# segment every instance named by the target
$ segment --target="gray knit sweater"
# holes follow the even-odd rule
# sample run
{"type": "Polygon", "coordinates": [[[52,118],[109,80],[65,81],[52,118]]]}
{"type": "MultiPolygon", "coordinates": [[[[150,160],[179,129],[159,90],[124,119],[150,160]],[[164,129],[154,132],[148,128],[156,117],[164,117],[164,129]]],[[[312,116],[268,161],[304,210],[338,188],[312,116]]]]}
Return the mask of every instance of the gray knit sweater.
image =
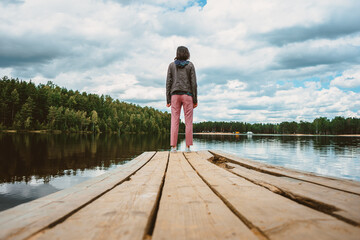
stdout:
{"type": "Polygon", "coordinates": [[[195,69],[194,65],[190,62],[186,66],[182,68],[177,66],[174,62],[173,62],[169,64],[167,75],[166,86],[166,91],[167,103],[170,104],[171,102],[171,94],[175,92],[175,91],[179,91],[188,92],[192,94],[193,98],[193,103],[196,104],[197,102],[197,85],[195,69]]]}

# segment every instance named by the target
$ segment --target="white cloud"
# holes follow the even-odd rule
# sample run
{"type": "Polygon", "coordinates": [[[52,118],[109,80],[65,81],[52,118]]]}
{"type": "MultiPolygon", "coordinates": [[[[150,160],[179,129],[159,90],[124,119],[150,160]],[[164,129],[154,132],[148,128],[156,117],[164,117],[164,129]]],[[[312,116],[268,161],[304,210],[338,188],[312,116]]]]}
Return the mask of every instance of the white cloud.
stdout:
{"type": "Polygon", "coordinates": [[[199,91],[199,107],[195,113],[195,120],[279,121],[304,118],[310,119],[320,115],[331,117],[335,114],[359,115],[358,100],[354,88],[359,87],[360,41],[360,29],[356,24],[360,18],[357,13],[360,8],[360,3],[355,0],[298,0],[292,1],[272,0],[237,1],[231,0],[218,1],[209,0],[202,9],[194,0],[172,1],[159,0],[148,2],[139,1],[95,0],[74,1],[66,0],[29,0],[15,4],[0,3],[0,35],[0,73],[44,83],[50,80],[63,87],[101,94],[108,94],[115,98],[158,108],[165,111],[165,80],[167,67],[174,57],[177,45],[188,45],[198,75],[199,91]],[[338,74],[329,87],[323,88],[322,83],[338,74]],[[303,86],[295,86],[291,81],[304,82],[303,86]],[[340,98],[340,102],[333,102],[332,98],[340,98]],[[286,85],[278,83],[285,80],[286,85]],[[350,101],[348,96],[355,100],[350,101]]]}
{"type": "Polygon", "coordinates": [[[242,90],[246,88],[247,84],[236,79],[237,80],[229,80],[227,83],[228,88],[232,89],[230,88],[235,89],[242,90]]]}
{"type": "Polygon", "coordinates": [[[81,90],[85,91],[90,92],[101,94],[105,93],[111,95],[119,95],[119,93],[122,93],[130,89],[134,88],[138,82],[135,76],[127,74],[107,74],[109,75],[97,76],[90,79],[89,80],[90,86],[86,86],[81,90]]]}
{"type": "Polygon", "coordinates": [[[344,88],[353,88],[360,87],[360,65],[351,69],[344,71],[342,75],[338,77],[331,81],[331,85],[334,86],[336,86],[344,88]]]}
{"type": "MultiPolygon", "coordinates": [[[[218,85],[199,100],[199,107],[198,111],[195,115],[199,121],[204,121],[209,118],[221,121],[228,120],[254,122],[268,122],[295,121],[305,120],[310,121],[319,116],[326,116],[330,118],[337,116],[356,117],[360,117],[360,95],[353,92],[347,92],[334,87],[327,89],[320,89],[318,83],[310,82],[304,87],[294,87],[287,89],[274,89],[274,96],[257,95],[254,91],[240,90],[232,87],[230,83],[222,86],[218,85]]],[[[261,92],[261,88],[268,86],[259,86],[258,92],[261,92]]]]}

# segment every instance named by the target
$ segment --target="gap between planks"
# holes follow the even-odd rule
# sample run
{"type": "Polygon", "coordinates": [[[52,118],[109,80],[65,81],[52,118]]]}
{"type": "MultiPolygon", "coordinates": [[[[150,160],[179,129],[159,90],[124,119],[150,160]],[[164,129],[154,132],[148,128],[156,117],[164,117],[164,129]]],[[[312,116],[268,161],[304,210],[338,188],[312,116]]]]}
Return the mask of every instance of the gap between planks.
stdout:
{"type": "MultiPolygon", "coordinates": [[[[359,196],[350,198],[346,200],[346,196],[340,196],[343,201],[342,203],[331,197],[331,195],[327,198],[323,198],[324,203],[318,199],[310,194],[308,196],[296,193],[298,189],[292,190],[283,186],[266,181],[259,180],[254,177],[254,179],[247,175],[241,172],[241,168],[240,170],[238,165],[230,163],[224,167],[220,166],[235,175],[245,179],[257,185],[265,188],[269,190],[274,193],[278,194],[301,204],[312,208],[318,211],[325,213],[354,226],[360,226],[359,222],[359,208],[360,200],[359,196]],[[341,204],[342,206],[336,205],[341,204]]],[[[316,189],[320,191],[325,191],[322,189],[316,189]]],[[[322,187],[324,186],[314,184],[317,186],[322,187]]],[[[347,193],[343,192],[343,194],[349,194],[347,193]]],[[[338,191],[334,189],[330,190],[338,191]]],[[[307,182],[303,182],[306,183],[311,184],[307,182]]]]}
{"type": "MultiPolygon", "coordinates": [[[[215,187],[210,184],[196,169],[191,163],[188,158],[186,154],[180,153],[196,174],[210,189],[235,215],[238,218],[255,234],[262,239],[269,239],[269,237],[258,227],[237,210],[230,202],[217,191],[215,187]]],[[[143,239],[151,239],[153,234],[154,229],[156,228],[156,224],[159,211],[159,207],[161,203],[162,199],[163,191],[166,181],[169,162],[171,154],[168,154],[165,170],[159,190],[159,194],[158,194],[156,199],[155,204],[148,219],[143,237],[143,239]]],[[[71,216],[83,208],[96,200],[114,188],[130,179],[133,175],[149,163],[153,158],[156,153],[149,159],[139,168],[131,174],[126,178],[119,182],[113,187],[106,190],[102,193],[79,207],[70,212],[66,215],[56,221],[52,222],[46,227],[38,231],[39,232],[47,228],[53,227],[63,222],[71,216]]],[[[198,154],[197,152],[193,152],[188,156],[198,154]]],[[[237,176],[248,180],[242,176],[237,175],[237,176]]],[[[202,158],[205,159],[205,157],[202,158]]]]}
{"type": "Polygon", "coordinates": [[[318,239],[337,239],[341,238],[352,239],[358,239],[359,228],[352,226],[333,217],[299,204],[289,199],[273,193],[261,186],[256,185],[221,168],[207,161],[208,157],[199,157],[185,154],[188,160],[200,176],[207,181],[209,186],[218,192],[220,197],[229,202],[244,216],[248,219],[271,239],[288,239],[289,234],[295,239],[306,239],[316,237],[318,239]]]}
{"type": "Polygon", "coordinates": [[[242,166],[241,164],[235,164],[231,159],[225,158],[219,159],[219,155],[213,156],[215,157],[205,156],[209,161],[225,169],[231,173],[278,194],[319,211],[330,215],[340,220],[355,226],[360,226],[359,222],[360,220],[358,212],[360,212],[360,197],[356,194],[342,191],[329,187],[297,179],[286,177],[276,176],[242,166]]]}
{"type": "Polygon", "coordinates": [[[259,239],[269,240],[269,237],[259,228],[248,219],[242,214],[225,198],[213,187],[209,183],[195,168],[190,162],[188,158],[184,155],[187,161],[192,168],[196,173],[202,180],[211,190],[214,194],[216,194],[221,201],[234,213],[234,215],[238,217],[259,239]]]}
{"type": "Polygon", "coordinates": [[[157,218],[152,239],[156,240],[159,239],[259,239],[223,202],[208,186],[198,175],[191,166],[182,153],[170,153],[169,164],[161,199],[157,218]]]}
{"type": "Polygon", "coordinates": [[[216,150],[209,150],[210,153],[216,157],[232,163],[237,164],[243,167],[257,171],[275,176],[292,178],[298,180],[315,184],[325,187],[332,188],[332,189],[353,194],[360,195],[360,183],[350,180],[318,175],[311,173],[298,170],[284,168],[280,166],[276,166],[258,162],[238,157],[235,155],[216,150]]]}
{"type": "Polygon", "coordinates": [[[91,204],[81,209],[62,223],[41,232],[32,237],[31,240],[52,239],[131,239],[136,239],[140,240],[146,238],[147,233],[151,230],[151,225],[156,213],[156,203],[159,198],[161,189],[161,185],[164,179],[165,171],[168,161],[168,152],[157,152],[153,158],[142,168],[137,173],[133,175],[130,181],[126,181],[102,196],[91,204]]]}
{"type": "Polygon", "coordinates": [[[145,233],[143,237],[143,240],[151,240],[154,230],[158,213],[159,209],[159,207],[162,196],[164,186],[168,168],[169,163],[170,153],[169,153],[167,157],[167,161],[164,174],[160,187],[159,191],[159,195],[157,197],[156,202],[154,208],[151,213],[148,224],[147,225],[145,233]]]}
{"type": "Polygon", "coordinates": [[[70,188],[62,190],[31,202],[23,204],[0,213],[0,239],[26,239],[48,228],[53,227],[62,222],[77,212],[117,186],[126,181],[150,161],[156,152],[144,152],[132,161],[116,169],[70,188]]]}

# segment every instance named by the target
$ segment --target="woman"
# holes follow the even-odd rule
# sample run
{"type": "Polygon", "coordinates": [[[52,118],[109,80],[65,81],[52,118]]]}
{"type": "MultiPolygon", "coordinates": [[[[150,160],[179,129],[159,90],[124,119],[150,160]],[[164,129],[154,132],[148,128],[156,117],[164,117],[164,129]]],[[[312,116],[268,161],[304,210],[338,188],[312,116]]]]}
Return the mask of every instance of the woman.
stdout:
{"type": "Polygon", "coordinates": [[[178,46],[176,54],[175,61],[171,63],[168,68],[166,85],[167,107],[171,107],[171,134],[170,138],[171,152],[176,152],[176,150],[178,135],[181,106],[184,108],[185,122],[186,130],[185,129],[186,141],[186,152],[190,152],[190,146],[193,145],[193,108],[197,108],[197,86],[195,69],[193,63],[189,62],[190,55],[189,50],[183,46],[178,46]]]}

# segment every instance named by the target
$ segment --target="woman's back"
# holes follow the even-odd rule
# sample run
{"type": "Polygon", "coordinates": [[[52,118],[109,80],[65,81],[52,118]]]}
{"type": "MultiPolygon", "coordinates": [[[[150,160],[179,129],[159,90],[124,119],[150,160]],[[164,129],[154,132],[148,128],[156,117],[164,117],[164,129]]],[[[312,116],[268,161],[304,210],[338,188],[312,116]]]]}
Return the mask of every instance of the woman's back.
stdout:
{"type": "Polygon", "coordinates": [[[166,83],[166,89],[167,107],[171,107],[171,134],[170,139],[171,151],[176,151],[181,107],[184,107],[185,123],[186,147],[186,151],[190,151],[190,147],[193,143],[193,128],[192,124],[193,120],[193,108],[197,108],[197,85],[195,69],[193,63],[187,60],[190,58],[190,53],[186,47],[180,46],[177,50],[177,54],[174,62],[170,63],[168,69],[166,83]]]}
{"type": "Polygon", "coordinates": [[[169,103],[171,100],[171,95],[178,91],[190,93],[193,98],[193,103],[197,103],[197,82],[196,77],[195,68],[192,62],[188,61],[181,61],[177,60],[169,64],[167,79],[167,102],[169,103]],[[176,61],[182,62],[176,65],[176,61]]]}

